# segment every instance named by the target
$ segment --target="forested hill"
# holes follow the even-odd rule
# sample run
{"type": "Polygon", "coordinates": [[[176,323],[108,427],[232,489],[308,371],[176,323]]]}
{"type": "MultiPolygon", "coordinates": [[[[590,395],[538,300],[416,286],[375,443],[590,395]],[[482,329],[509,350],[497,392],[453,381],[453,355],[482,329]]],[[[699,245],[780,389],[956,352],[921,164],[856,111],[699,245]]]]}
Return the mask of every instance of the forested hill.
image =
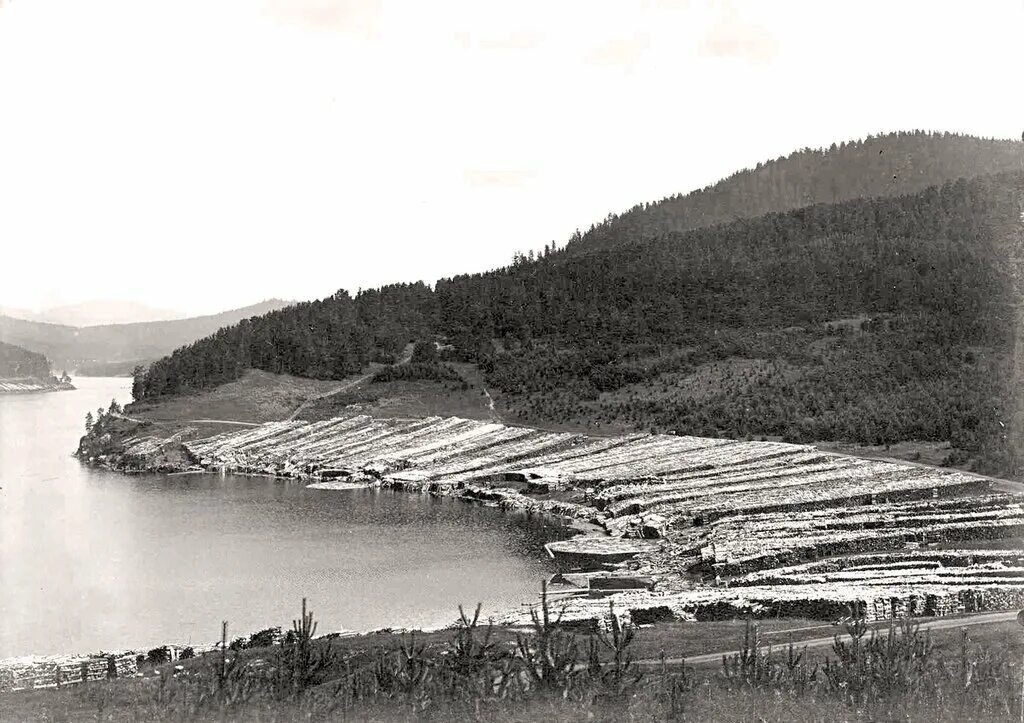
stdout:
{"type": "Polygon", "coordinates": [[[157,362],[136,382],[136,395],[148,398],[206,387],[236,378],[247,368],[334,379],[364,368],[369,360],[389,361],[409,340],[434,338],[449,343],[451,357],[479,364],[510,421],[602,428],[608,426],[719,436],[778,437],[796,441],[846,440],[877,445],[913,439],[948,441],[985,471],[1022,471],[1013,438],[1020,438],[1013,351],[1020,298],[1022,173],[958,181],[910,195],[825,204],[679,233],[663,233],[655,240],[573,256],[557,253],[486,273],[441,280],[433,291],[423,284],[400,285],[298,305],[224,329],[157,362]]]}
{"type": "Polygon", "coordinates": [[[0,342],[0,379],[27,379],[48,380],[51,375],[49,362],[44,355],[33,352],[11,344],[0,342]]]}
{"type": "Polygon", "coordinates": [[[912,193],[956,179],[1024,169],[1024,145],[1018,141],[986,139],[963,135],[917,131],[880,135],[819,149],[805,149],[736,173],[709,187],[635,207],[619,215],[613,215],[569,243],[565,250],[571,254],[658,237],[666,232],[677,232],[822,203],[834,203],[858,198],[892,196],[912,193]]]}

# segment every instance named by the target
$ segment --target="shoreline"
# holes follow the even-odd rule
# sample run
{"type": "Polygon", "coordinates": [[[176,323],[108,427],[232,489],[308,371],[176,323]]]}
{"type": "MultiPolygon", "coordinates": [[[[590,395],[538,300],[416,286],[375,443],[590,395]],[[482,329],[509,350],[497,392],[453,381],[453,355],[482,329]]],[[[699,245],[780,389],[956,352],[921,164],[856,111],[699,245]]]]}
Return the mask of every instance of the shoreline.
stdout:
{"type": "MultiPolygon", "coordinates": [[[[123,428],[118,443],[100,455],[84,437],[78,455],[84,462],[128,472],[228,473],[297,481],[316,489],[372,487],[455,498],[522,513],[550,516],[581,534],[545,547],[560,569],[559,582],[566,585],[566,623],[607,625],[609,597],[636,624],[658,620],[711,620],[743,616],[836,620],[856,609],[869,620],[1001,610],[1024,605],[1024,550],[985,549],[992,541],[1024,537],[1024,498],[991,492],[991,481],[981,476],[896,462],[853,458],[807,445],[651,434],[604,437],[554,432],[451,417],[392,419],[355,415],[316,422],[282,421],[200,438],[195,429],[183,428],[169,438],[152,437],[145,422],[119,417],[112,421],[123,428]]],[[[529,620],[525,609],[495,617],[500,624],[513,625],[529,620]]]]}
{"type": "MultiPolygon", "coordinates": [[[[551,527],[573,530],[573,536],[606,536],[607,532],[600,527],[570,516],[519,507],[511,498],[506,505],[500,500],[486,500],[454,493],[449,489],[430,489],[372,479],[343,486],[325,482],[316,482],[318,478],[311,476],[296,477],[270,473],[218,468],[197,468],[191,463],[175,471],[167,471],[162,464],[159,469],[122,468],[120,459],[109,457],[103,460],[79,460],[86,466],[101,468],[127,475],[162,474],[169,477],[199,475],[215,475],[226,474],[300,484],[305,487],[327,491],[342,491],[346,489],[375,489],[398,493],[427,495],[501,509],[505,512],[519,512],[529,516],[537,515],[559,524],[551,527]]],[[[69,665],[84,659],[146,655],[149,651],[162,648],[178,649],[192,648],[197,655],[220,649],[218,643],[192,644],[165,641],[159,644],[148,646],[131,646],[115,649],[101,649],[94,652],[22,653],[0,658],[0,674],[7,668],[29,665],[69,665]]],[[[317,636],[322,639],[342,637],[370,637],[383,634],[436,633],[454,629],[458,624],[457,614],[453,613],[451,621],[439,625],[419,627],[406,627],[388,623],[364,630],[340,630],[317,636]]],[[[494,609],[492,617],[496,620],[509,611],[505,609],[494,609]]],[[[537,558],[549,558],[550,554],[543,547],[537,551],[537,558]]],[[[549,541],[567,539],[563,536],[549,535],[549,541]]],[[[528,606],[532,602],[527,598],[518,607],[528,606]]],[[[254,630],[245,632],[245,637],[260,631],[254,630]]]]}
{"type": "Polygon", "coordinates": [[[56,382],[52,383],[42,382],[35,380],[30,381],[17,379],[0,379],[0,395],[11,394],[26,394],[76,390],[75,386],[69,382],[56,382]]]}

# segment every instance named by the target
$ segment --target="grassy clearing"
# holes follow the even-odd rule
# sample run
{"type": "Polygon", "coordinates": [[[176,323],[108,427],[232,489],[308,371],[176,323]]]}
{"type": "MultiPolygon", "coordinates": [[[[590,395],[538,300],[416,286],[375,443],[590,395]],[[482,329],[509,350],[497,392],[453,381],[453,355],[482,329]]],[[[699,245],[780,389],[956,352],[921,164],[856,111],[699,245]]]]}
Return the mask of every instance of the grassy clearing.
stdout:
{"type": "MultiPolygon", "coordinates": [[[[815,443],[820,449],[837,452],[854,456],[907,461],[933,466],[941,466],[955,450],[949,442],[914,441],[903,441],[887,445],[861,445],[850,443],[826,441],[815,443]]],[[[959,468],[968,469],[970,460],[965,458],[962,464],[954,465],[959,468]]]]}
{"type": "Polygon", "coordinates": [[[126,411],[130,416],[156,422],[174,424],[206,419],[258,423],[283,419],[310,397],[329,392],[346,382],[304,379],[292,376],[251,370],[240,379],[203,392],[160,399],[153,402],[148,401],[133,403],[126,411]]]}
{"type": "MultiPolygon", "coordinates": [[[[132,403],[124,409],[125,418],[107,417],[83,438],[79,451],[86,458],[103,455],[116,459],[124,452],[123,441],[140,435],[165,440],[183,431],[192,439],[203,438],[267,422],[285,419],[305,402],[330,392],[346,382],[314,380],[250,370],[242,378],[205,391],[132,403]]],[[[125,469],[183,469],[190,465],[180,443],[164,447],[144,463],[119,467],[125,469]]]]}
{"type": "Polygon", "coordinates": [[[454,416],[490,422],[494,417],[488,405],[488,400],[482,389],[465,381],[403,381],[370,382],[313,402],[298,416],[302,419],[315,421],[356,413],[388,418],[402,418],[436,416],[454,416]]]}

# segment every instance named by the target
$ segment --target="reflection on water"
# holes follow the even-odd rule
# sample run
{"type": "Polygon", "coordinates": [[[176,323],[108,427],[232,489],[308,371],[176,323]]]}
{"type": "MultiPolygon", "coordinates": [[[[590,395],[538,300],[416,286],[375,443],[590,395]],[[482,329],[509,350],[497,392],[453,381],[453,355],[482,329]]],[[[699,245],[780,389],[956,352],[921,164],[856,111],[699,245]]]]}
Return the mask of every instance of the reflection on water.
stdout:
{"type": "Polygon", "coordinates": [[[448,499],[379,490],[308,490],[298,483],[228,475],[127,476],[83,468],[69,455],[76,445],[86,411],[107,405],[112,397],[127,401],[128,379],[77,379],[78,391],[0,397],[0,657],[153,645],[165,642],[208,642],[218,637],[220,620],[229,620],[234,635],[292,621],[302,596],[307,596],[324,632],[385,626],[424,627],[451,622],[459,606],[483,602],[486,610],[529,601],[551,568],[541,548],[544,541],[558,534],[548,523],[448,499]]]}

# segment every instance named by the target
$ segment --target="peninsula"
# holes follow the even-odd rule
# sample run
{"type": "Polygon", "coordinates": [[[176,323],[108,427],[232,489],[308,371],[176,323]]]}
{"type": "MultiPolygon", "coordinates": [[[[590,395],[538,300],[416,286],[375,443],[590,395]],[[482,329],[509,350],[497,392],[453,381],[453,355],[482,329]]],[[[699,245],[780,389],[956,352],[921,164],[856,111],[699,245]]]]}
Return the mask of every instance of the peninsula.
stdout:
{"type": "Polygon", "coordinates": [[[0,342],[0,394],[37,392],[66,390],[74,388],[67,373],[62,373],[59,378],[51,373],[50,363],[45,356],[11,344],[0,342]]]}

